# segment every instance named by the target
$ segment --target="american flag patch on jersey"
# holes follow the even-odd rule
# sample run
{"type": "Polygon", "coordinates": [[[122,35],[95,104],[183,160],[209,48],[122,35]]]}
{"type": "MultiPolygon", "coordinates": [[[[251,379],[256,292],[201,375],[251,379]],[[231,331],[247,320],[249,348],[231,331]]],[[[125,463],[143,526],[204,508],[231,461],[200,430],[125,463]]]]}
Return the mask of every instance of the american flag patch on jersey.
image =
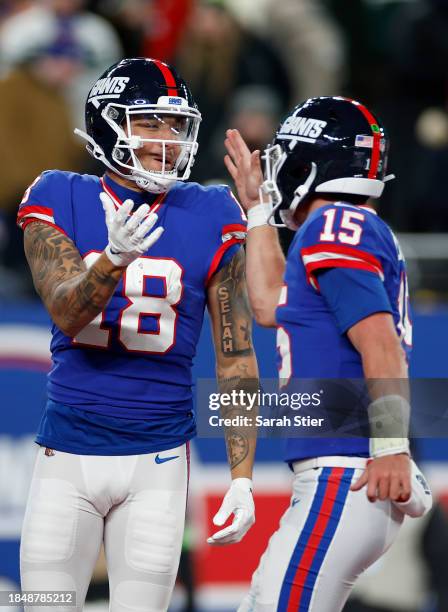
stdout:
{"type": "Polygon", "coordinates": [[[362,147],[373,148],[373,143],[374,141],[373,136],[361,135],[357,135],[355,141],[355,146],[358,147],[362,147]]]}

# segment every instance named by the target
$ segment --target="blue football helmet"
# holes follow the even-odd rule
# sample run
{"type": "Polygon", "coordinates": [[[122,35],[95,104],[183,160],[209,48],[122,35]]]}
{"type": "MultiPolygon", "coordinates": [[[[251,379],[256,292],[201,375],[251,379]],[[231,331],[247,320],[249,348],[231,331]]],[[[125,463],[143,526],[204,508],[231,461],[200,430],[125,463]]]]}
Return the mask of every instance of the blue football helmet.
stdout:
{"type": "Polygon", "coordinates": [[[281,124],[277,131],[272,145],[266,148],[263,157],[265,163],[263,191],[270,196],[272,207],[269,223],[273,225],[297,230],[294,214],[300,204],[306,202],[309,196],[321,193],[344,194],[377,198],[382,194],[385,182],[394,176],[386,176],[388,140],[383,127],[375,116],[359,102],[344,97],[320,97],[309,99],[299,105],[281,124]]]}
{"type": "Polygon", "coordinates": [[[76,129],[76,133],[88,141],[87,149],[92,156],[101,161],[108,169],[129,180],[133,180],[141,188],[153,193],[164,193],[178,180],[188,180],[198,147],[197,139],[201,115],[189,89],[173,68],[158,60],[146,58],[135,58],[121,60],[104,72],[91,89],[87,97],[85,113],[86,132],[76,129]],[[168,125],[173,136],[169,139],[145,138],[133,133],[132,124],[139,116],[168,125]],[[137,152],[146,142],[156,142],[161,144],[161,169],[157,171],[145,169],[139,160],[137,152]],[[176,145],[180,151],[175,160],[167,161],[167,145],[176,145]],[[173,117],[179,121],[167,121],[166,117],[173,117]]]}

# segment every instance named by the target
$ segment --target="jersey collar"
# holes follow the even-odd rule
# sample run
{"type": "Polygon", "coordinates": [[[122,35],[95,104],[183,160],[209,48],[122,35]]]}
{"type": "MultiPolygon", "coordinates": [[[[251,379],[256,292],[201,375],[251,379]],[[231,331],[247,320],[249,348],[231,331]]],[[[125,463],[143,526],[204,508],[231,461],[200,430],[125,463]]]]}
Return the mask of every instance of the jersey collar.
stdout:
{"type": "Polygon", "coordinates": [[[109,175],[104,174],[100,181],[102,188],[111,198],[117,209],[121,206],[126,199],[132,199],[136,207],[146,202],[150,207],[150,212],[157,212],[165,198],[166,193],[158,194],[151,194],[147,192],[140,192],[127,188],[113,180],[109,175]]]}

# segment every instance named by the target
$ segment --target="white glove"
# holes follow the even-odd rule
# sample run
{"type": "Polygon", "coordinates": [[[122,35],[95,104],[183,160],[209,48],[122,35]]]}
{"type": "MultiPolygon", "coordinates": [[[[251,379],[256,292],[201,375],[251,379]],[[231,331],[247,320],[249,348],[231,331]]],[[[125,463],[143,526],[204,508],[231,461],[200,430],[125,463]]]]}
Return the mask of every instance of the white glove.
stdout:
{"type": "Polygon", "coordinates": [[[158,218],[156,214],[149,212],[149,207],[146,203],[139,207],[134,214],[130,214],[134,204],[132,200],[128,199],[116,210],[113,201],[106,193],[102,192],[100,196],[105,213],[108,232],[108,243],[105,252],[110,261],[116,266],[125,267],[147,251],[159,238],[164,230],[161,226],[149,234],[158,218]]]}
{"type": "Polygon", "coordinates": [[[409,516],[415,518],[423,516],[431,509],[433,501],[432,498],[432,494],[428,484],[422,473],[412,459],[411,461],[411,494],[409,499],[404,502],[393,502],[400,511],[409,516]]]}
{"type": "Polygon", "coordinates": [[[219,510],[213,518],[213,523],[217,526],[222,526],[233,513],[235,515],[232,524],[217,532],[207,539],[207,543],[214,545],[221,545],[240,542],[249,529],[255,522],[255,510],[252,492],[252,481],[248,478],[237,478],[233,480],[230,488],[226,494],[219,510]]]}

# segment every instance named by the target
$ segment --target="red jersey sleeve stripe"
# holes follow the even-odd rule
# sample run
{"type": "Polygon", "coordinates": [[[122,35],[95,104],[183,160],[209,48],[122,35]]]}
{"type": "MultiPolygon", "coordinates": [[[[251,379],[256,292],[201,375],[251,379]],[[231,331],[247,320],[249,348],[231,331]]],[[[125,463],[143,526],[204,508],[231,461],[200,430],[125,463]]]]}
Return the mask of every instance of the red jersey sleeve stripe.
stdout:
{"type": "Polygon", "coordinates": [[[23,229],[27,225],[23,225],[29,220],[33,219],[32,220],[44,222],[53,225],[55,221],[53,215],[53,210],[47,207],[30,205],[28,206],[23,206],[19,211],[17,217],[17,225],[23,229]]]}
{"type": "Polygon", "coordinates": [[[50,226],[62,233],[62,234],[67,235],[65,231],[54,223],[38,218],[31,217],[23,220],[22,222],[18,223],[19,227],[23,230],[30,224],[34,222],[37,222],[45,224],[50,226]]]}
{"type": "Polygon", "coordinates": [[[310,260],[314,260],[318,258],[312,256],[321,256],[327,254],[331,255],[331,254],[353,258],[362,260],[375,266],[382,271],[382,265],[379,259],[370,253],[362,250],[342,245],[320,243],[314,246],[301,249],[301,255],[305,264],[305,258],[310,258],[310,260]]]}
{"type": "Polygon", "coordinates": [[[325,253],[321,254],[317,254],[312,256],[303,256],[303,262],[307,270],[312,269],[317,269],[325,267],[331,267],[332,263],[334,263],[336,268],[336,262],[339,262],[339,266],[343,265],[348,268],[353,267],[357,264],[360,263],[373,269],[384,279],[384,276],[382,268],[368,261],[366,261],[360,258],[351,257],[343,255],[336,255],[329,253],[325,253]]]}
{"type": "Polygon", "coordinates": [[[223,256],[228,249],[235,244],[243,243],[244,240],[236,238],[232,238],[220,245],[215,254],[213,258],[206,277],[205,284],[207,286],[211,278],[216,271],[220,263],[223,256]]]}
{"type": "Polygon", "coordinates": [[[247,233],[247,226],[244,224],[228,224],[230,225],[225,225],[222,229],[222,234],[223,234],[234,232],[242,232],[247,233]]]}
{"type": "Polygon", "coordinates": [[[306,265],[307,276],[311,276],[315,270],[331,268],[338,268],[359,269],[368,271],[377,274],[382,278],[384,278],[381,272],[377,267],[365,262],[357,260],[335,259],[328,259],[306,265]]]}
{"type": "Polygon", "coordinates": [[[36,213],[46,215],[53,218],[53,211],[51,208],[38,205],[27,205],[19,208],[18,215],[18,220],[29,214],[36,213]]]}

